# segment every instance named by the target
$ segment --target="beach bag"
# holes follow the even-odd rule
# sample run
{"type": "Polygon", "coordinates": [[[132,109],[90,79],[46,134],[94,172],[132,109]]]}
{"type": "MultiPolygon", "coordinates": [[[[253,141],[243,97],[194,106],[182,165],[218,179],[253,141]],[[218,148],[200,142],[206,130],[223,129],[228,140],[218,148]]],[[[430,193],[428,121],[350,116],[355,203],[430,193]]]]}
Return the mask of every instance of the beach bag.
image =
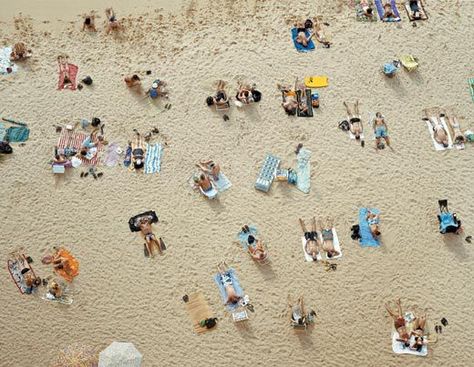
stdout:
{"type": "Polygon", "coordinates": [[[253,100],[254,102],[258,102],[260,101],[262,97],[262,93],[261,92],[256,90],[252,90],[252,94],[253,100]]]}
{"type": "Polygon", "coordinates": [[[8,142],[0,142],[0,154],[11,154],[13,151],[12,147],[10,146],[8,142]]]}
{"type": "Polygon", "coordinates": [[[203,319],[200,323],[201,328],[202,327],[207,327],[205,328],[210,329],[216,326],[217,324],[217,318],[209,318],[204,320],[203,319]]]}

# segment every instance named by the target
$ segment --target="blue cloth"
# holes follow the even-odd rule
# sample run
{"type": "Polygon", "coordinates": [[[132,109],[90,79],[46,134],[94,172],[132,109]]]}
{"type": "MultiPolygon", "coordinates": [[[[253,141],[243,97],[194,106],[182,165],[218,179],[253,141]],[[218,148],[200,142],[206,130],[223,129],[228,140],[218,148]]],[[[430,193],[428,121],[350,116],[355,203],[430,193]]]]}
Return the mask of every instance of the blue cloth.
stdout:
{"type": "Polygon", "coordinates": [[[149,94],[152,99],[154,99],[158,98],[158,90],[153,88],[152,87],[149,91],[149,94]]]}
{"type": "MultiPolygon", "coordinates": [[[[231,281],[232,279],[232,284],[234,288],[237,295],[243,298],[244,293],[237,278],[235,274],[235,270],[231,268],[225,273],[230,277],[231,281]]],[[[227,295],[225,287],[222,281],[221,273],[217,273],[214,277],[214,280],[218,287],[220,292],[221,298],[224,304],[227,300],[227,295]]],[[[239,304],[228,304],[227,309],[232,312],[236,310],[239,306],[239,304]]]]}
{"type": "Polygon", "coordinates": [[[87,148],[89,149],[95,147],[95,143],[92,140],[90,136],[88,137],[83,141],[82,146],[87,148]]]}
{"type": "Polygon", "coordinates": [[[385,13],[382,2],[382,0],[375,0],[375,4],[377,9],[378,14],[381,20],[385,22],[400,22],[401,20],[400,15],[397,8],[395,0],[391,0],[390,4],[391,4],[392,9],[393,13],[395,16],[395,18],[389,18],[385,19],[383,18],[385,13]]]}
{"type": "Polygon", "coordinates": [[[447,232],[448,227],[458,227],[458,223],[454,220],[454,217],[452,213],[448,212],[443,212],[439,214],[440,223],[439,228],[440,226],[440,233],[442,233],[443,234],[447,232]]]}
{"type": "Polygon", "coordinates": [[[15,127],[9,127],[6,131],[5,139],[10,142],[24,142],[28,140],[30,131],[28,127],[22,126],[18,127],[14,126],[15,127]]]}
{"type": "Polygon", "coordinates": [[[298,189],[306,194],[310,192],[310,188],[311,184],[310,179],[311,179],[310,166],[311,151],[303,147],[299,152],[297,156],[297,168],[296,166],[297,180],[296,185],[298,189]]]}
{"type": "Polygon", "coordinates": [[[380,210],[373,208],[359,208],[359,231],[360,237],[359,242],[362,247],[376,247],[380,246],[379,240],[375,239],[372,234],[370,230],[369,224],[366,217],[369,211],[374,214],[380,214],[380,210]]]}
{"type": "Polygon", "coordinates": [[[162,148],[161,144],[157,143],[152,145],[148,143],[146,149],[146,154],[144,166],[144,173],[148,174],[152,174],[158,172],[160,172],[161,168],[161,160],[163,152],[163,148],[162,148]]]}
{"type": "Polygon", "coordinates": [[[128,146],[126,151],[124,161],[123,163],[125,167],[129,167],[131,163],[132,147],[130,146],[128,146]]]}
{"type": "MultiPolygon", "coordinates": [[[[307,47],[305,47],[301,44],[296,41],[297,35],[298,37],[298,32],[297,28],[292,28],[291,33],[293,41],[295,47],[298,52],[307,52],[311,51],[315,49],[315,46],[313,40],[311,39],[308,43],[307,47]]],[[[306,30],[305,33],[306,37],[310,37],[310,32],[306,30]]]]}
{"type": "Polygon", "coordinates": [[[256,239],[258,232],[258,231],[257,227],[250,225],[249,226],[249,232],[246,232],[240,231],[237,236],[239,241],[246,252],[248,249],[248,245],[249,247],[248,241],[248,237],[251,235],[255,237],[256,239]]]}
{"type": "Polygon", "coordinates": [[[385,63],[383,69],[384,74],[389,75],[393,75],[398,70],[396,66],[392,63],[385,63]]]}

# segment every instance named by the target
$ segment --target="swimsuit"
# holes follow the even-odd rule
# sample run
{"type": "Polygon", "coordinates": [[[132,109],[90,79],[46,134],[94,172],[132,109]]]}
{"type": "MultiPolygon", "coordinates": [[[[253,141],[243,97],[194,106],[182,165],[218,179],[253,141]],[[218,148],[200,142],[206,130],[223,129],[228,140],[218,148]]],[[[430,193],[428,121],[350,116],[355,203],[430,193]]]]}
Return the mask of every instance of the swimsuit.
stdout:
{"type": "Polygon", "coordinates": [[[333,233],[331,229],[323,229],[322,232],[323,240],[332,241],[334,237],[333,238],[333,233]]]}
{"type": "Polygon", "coordinates": [[[221,279],[224,286],[233,286],[232,278],[231,277],[229,272],[224,272],[226,273],[221,274],[221,279]]]}
{"type": "Polygon", "coordinates": [[[317,232],[306,232],[305,231],[304,236],[307,241],[316,241],[317,236],[317,232]]]}
{"type": "Polygon", "coordinates": [[[387,129],[385,125],[380,125],[375,127],[375,137],[378,138],[384,138],[388,137],[387,130],[387,129]]]}

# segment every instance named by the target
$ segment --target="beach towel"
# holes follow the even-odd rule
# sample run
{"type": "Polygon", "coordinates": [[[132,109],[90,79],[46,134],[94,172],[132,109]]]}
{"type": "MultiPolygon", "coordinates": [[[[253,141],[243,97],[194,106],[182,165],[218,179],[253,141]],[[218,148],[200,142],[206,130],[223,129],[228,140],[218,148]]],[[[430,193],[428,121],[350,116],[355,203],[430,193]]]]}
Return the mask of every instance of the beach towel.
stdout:
{"type": "Polygon", "coordinates": [[[418,0],[417,2],[419,14],[420,14],[418,18],[413,17],[413,11],[411,10],[409,1],[405,1],[404,6],[405,8],[410,21],[423,20],[427,20],[428,18],[427,14],[424,8],[423,0],[418,0]]]}
{"type": "Polygon", "coordinates": [[[148,174],[152,174],[160,171],[161,167],[161,161],[163,153],[163,148],[161,144],[158,143],[154,144],[147,144],[146,151],[146,155],[144,165],[144,173],[148,174]]]}
{"type": "Polygon", "coordinates": [[[16,64],[12,63],[10,60],[10,56],[12,51],[12,47],[6,47],[4,48],[0,48],[0,75],[5,75],[17,72],[18,69],[16,64]],[[12,70],[9,73],[8,70],[12,70]]]}
{"type": "Polygon", "coordinates": [[[366,217],[369,211],[374,214],[380,214],[379,210],[374,208],[370,209],[366,208],[359,208],[359,221],[360,233],[359,231],[360,237],[359,242],[362,247],[376,247],[380,246],[379,240],[374,238],[370,230],[369,224],[366,217]]]}
{"type": "Polygon", "coordinates": [[[328,85],[328,77],[326,76],[312,76],[308,77],[304,77],[304,83],[307,88],[320,88],[327,87],[328,85]]]}
{"type": "MultiPolygon", "coordinates": [[[[316,48],[315,47],[313,40],[311,39],[308,43],[307,47],[305,47],[301,44],[296,41],[297,35],[298,37],[298,32],[297,28],[292,28],[291,33],[292,39],[295,47],[298,52],[307,52],[312,51],[316,48]]],[[[306,37],[310,37],[310,33],[307,29],[305,32],[306,37]]]]}
{"type": "Polygon", "coordinates": [[[207,319],[213,318],[214,316],[211,309],[202,292],[197,292],[189,295],[189,300],[185,303],[185,307],[191,319],[193,324],[194,330],[197,334],[201,334],[210,331],[217,329],[214,327],[209,329],[206,327],[200,325],[200,322],[207,319]]]}
{"type": "MultiPolygon", "coordinates": [[[[356,0],[355,3],[356,19],[359,21],[375,21],[377,20],[375,14],[376,13],[372,13],[372,17],[367,17],[363,8],[361,4],[361,0],[356,0]]],[[[368,4],[373,10],[374,8],[373,0],[368,0],[368,4]]]]}
{"type": "Polygon", "coordinates": [[[4,141],[5,140],[6,130],[5,125],[2,123],[0,123],[0,142],[4,141]]]}
{"type": "Polygon", "coordinates": [[[403,66],[406,70],[410,72],[415,70],[418,68],[419,64],[417,60],[414,56],[410,55],[403,55],[400,57],[400,61],[403,66]]]}
{"type": "Polygon", "coordinates": [[[302,93],[299,89],[297,92],[297,103],[298,101],[297,116],[300,117],[313,117],[313,112],[311,96],[311,89],[306,89],[305,92],[305,96],[302,96],[302,93]],[[307,107],[307,111],[304,111],[300,109],[300,108],[301,103],[307,107]]]}
{"type": "Polygon", "coordinates": [[[228,178],[227,178],[221,170],[218,175],[218,179],[216,180],[215,178],[211,177],[213,183],[218,192],[222,192],[228,190],[232,185],[232,184],[228,178]]]}
{"type": "Polygon", "coordinates": [[[268,192],[275,177],[275,175],[281,160],[277,157],[270,154],[267,154],[263,163],[255,184],[255,188],[261,191],[268,192]]]}
{"type": "MultiPolygon", "coordinates": [[[[76,132],[65,129],[63,129],[59,138],[58,145],[57,143],[58,149],[63,150],[63,152],[75,150],[75,151],[79,151],[83,143],[89,136],[80,132],[76,132]]],[[[97,154],[90,160],[85,157],[79,156],[79,158],[83,164],[87,165],[96,166],[99,162],[99,155],[97,154]]],[[[102,150],[103,145],[100,142],[97,147],[98,152],[102,150]]]]}
{"type": "Polygon", "coordinates": [[[123,163],[123,164],[125,167],[129,167],[131,163],[132,157],[132,147],[130,146],[128,146],[125,153],[125,157],[123,163]]]}
{"type": "Polygon", "coordinates": [[[60,67],[59,73],[58,86],[58,90],[68,89],[75,90],[77,86],[76,82],[78,71],[78,66],[74,65],[75,64],[68,63],[69,73],[69,75],[71,83],[67,84],[64,83],[65,79],[65,74],[60,67]]]}
{"type": "Polygon", "coordinates": [[[63,293],[61,296],[62,297],[56,297],[50,293],[48,292],[41,297],[43,300],[60,303],[61,304],[69,305],[73,303],[73,299],[71,296],[71,295],[63,293]]]}
{"type": "Polygon", "coordinates": [[[113,142],[108,145],[107,148],[104,159],[104,164],[109,167],[113,167],[117,165],[119,160],[120,160],[120,156],[118,152],[116,151],[119,149],[119,145],[117,143],[113,142]]]}
{"type": "Polygon", "coordinates": [[[304,193],[308,194],[310,191],[311,182],[310,161],[311,155],[311,151],[305,148],[301,148],[297,156],[297,164],[296,168],[297,178],[296,187],[304,193]]]}
{"type": "Polygon", "coordinates": [[[436,151],[443,151],[448,149],[452,149],[453,145],[451,135],[445,120],[444,119],[440,119],[440,121],[444,128],[448,136],[448,147],[445,147],[441,144],[440,144],[435,140],[433,128],[431,123],[427,120],[425,121],[429,131],[434,147],[436,151]]]}
{"type": "MultiPolygon", "coordinates": [[[[227,272],[228,276],[231,278],[232,284],[235,290],[237,295],[244,298],[244,293],[241,287],[237,277],[234,269],[230,268],[227,272]]],[[[225,304],[227,300],[227,293],[224,284],[223,284],[221,275],[222,274],[218,273],[214,276],[214,280],[217,285],[218,286],[222,301],[225,304]]],[[[227,309],[232,312],[236,310],[236,309],[240,307],[239,303],[235,304],[227,304],[227,309]]]]}
{"type": "Polygon", "coordinates": [[[385,13],[383,6],[385,4],[389,1],[388,0],[384,0],[384,2],[382,5],[382,0],[375,0],[375,3],[380,20],[384,21],[385,22],[400,22],[401,20],[400,15],[397,8],[395,0],[390,0],[390,2],[395,18],[382,19],[385,13]]]}
{"type": "Polygon", "coordinates": [[[30,129],[24,126],[11,126],[13,127],[9,127],[6,131],[5,138],[7,141],[15,143],[16,142],[23,142],[27,141],[29,137],[30,129]]]}
{"type": "Polygon", "coordinates": [[[255,237],[256,239],[258,232],[258,230],[256,226],[250,225],[247,227],[249,228],[249,232],[240,231],[237,236],[238,239],[240,243],[245,251],[248,251],[248,245],[249,247],[248,241],[248,237],[251,235],[255,237]]]}
{"type": "MultiPolygon", "coordinates": [[[[427,356],[428,352],[428,346],[426,345],[423,346],[420,352],[413,350],[408,347],[405,347],[404,343],[396,340],[399,338],[399,334],[395,331],[393,331],[392,336],[392,349],[394,353],[399,354],[408,354],[420,356],[427,356]]],[[[410,340],[410,344],[413,344],[415,340],[415,336],[412,336],[410,340]]],[[[423,339],[426,340],[426,336],[424,336],[423,339]]]]}
{"type": "Polygon", "coordinates": [[[474,100],[474,78],[469,78],[468,81],[469,86],[470,90],[471,98],[473,102],[474,100]]]}
{"type": "MultiPolygon", "coordinates": [[[[342,252],[335,227],[331,228],[331,229],[333,237],[333,244],[334,248],[339,254],[339,255],[331,257],[331,258],[328,257],[326,252],[323,251],[325,260],[331,260],[338,259],[342,257],[342,252]]],[[[322,232],[318,232],[319,239],[321,243],[323,243],[323,239],[322,232]]]]}
{"type": "Polygon", "coordinates": [[[21,294],[31,294],[31,289],[26,285],[26,281],[24,275],[21,271],[25,267],[31,269],[26,273],[30,273],[35,278],[37,278],[31,266],[28,262],[24,254],[18,254],[21,260],[14,258],[7,260],[8,270],[14,283],[15,283],[21,294]],[[20,263],[22,261],[23,265],[20,263]]]}
{"type": "Polygon", "coordinates": [[[79,262],[72,256],[70,252],[65,249],[61,248],[56,254],[65,260],[66,260],[67,264],[61,269],[55,269],[54,272],[69,282],[72,282],[75,277],[79,274],[79,262]]]}
{"type": "Polygon", "coordinates": [[[210,199],[214,199],[218,196],[218,192],[213,182],[211,180],[211,187],[209,190],[205,191],[200,187],[199,188],[200,192],[205,196],[210,199]]]}

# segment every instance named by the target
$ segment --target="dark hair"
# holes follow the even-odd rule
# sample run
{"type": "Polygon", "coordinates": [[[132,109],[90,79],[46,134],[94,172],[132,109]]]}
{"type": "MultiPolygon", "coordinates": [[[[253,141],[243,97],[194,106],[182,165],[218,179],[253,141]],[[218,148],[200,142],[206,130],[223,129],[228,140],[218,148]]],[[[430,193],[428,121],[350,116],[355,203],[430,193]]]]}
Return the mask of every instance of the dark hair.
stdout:
{"type": "Polygon", "coordinates": [[[96,126],[100,125],[101,121],[99,118],[94,117],[93,119],[92,117],[92,120],[91,125],[94,127],[98,127],[96,126]]]}
{"type": "Polygon", "coordinates": [[[56,161],[57,160],[61,159],[60,158],[60,157],[57,153],[55,156],[56,161]]]}
{"type": "Polygon", "coordinates": [[[140,81],[140,79],[138,75],[136,74],[135,73],[132,77],[132,80],[139,81],[140,81]]]}
{"type": "Polygon", "coordinates": [[[260,91],[256,90],[252,90],[252,95],[254,102],[258,102],[260,101],[262,97],[262,93],[260,91]]]}
{"type": "Polygon", "coordinates": [[[140,163],[134,162],[134,168],[136,169],[140,169],[144,166],[144,162],[142,160],[140,163]]]}
{"type": "Polygon", "coordinates": [[[199,178],[202,180],[206,179],[205,178],[205,176],[202,172],[199,178]]]}
{"type": "Polygon", "coordinates": [[[80,152],[80,153],[82,156],[86,156],[87,154],[87,148],[83,147],[80,152]]]}
{"type": "Polygon", "coordinates": [[[290,108],[292,109],[285,108],[285,113],[286,111],[287,115],[291,116],[296,115],[296,108],[290,108]]]}
{"type": "Polygon", "coordinates": [[[210,96],[206,98],[206,102],[207,106],[212,106],[214,103],[214,98],[211,96],[210,96]]]}
{"type": "Polygon", "coordinates": [[[247,240],[249,244],[253,244],[255,241],[255,237],[253,235],[249,235],[247,240]]]}
{"type": "Polygon", "coordinates": [[[313,24],[312,20],[308,19],[307,19],[304,24],[304,26],[306,29],[311,28],[313,28],[313,24]]]}
{"type": "Polygon", "coordinates": [[[62,269],[65,267],[61,264],[58,264],[56,267],[56,269],[62,269]]]}
{"type": "Polygon", "coordinates": [[[369,14],[372,14],[373,12],[373,10],[370,6],[367,10],[368,15],[369,14]]]}
{"type": "Polygon", "coordinates": [[[89,25],[91,24],[91,18],[90,17],[86,17],[84,21],[84,24],[89,25]]]}

